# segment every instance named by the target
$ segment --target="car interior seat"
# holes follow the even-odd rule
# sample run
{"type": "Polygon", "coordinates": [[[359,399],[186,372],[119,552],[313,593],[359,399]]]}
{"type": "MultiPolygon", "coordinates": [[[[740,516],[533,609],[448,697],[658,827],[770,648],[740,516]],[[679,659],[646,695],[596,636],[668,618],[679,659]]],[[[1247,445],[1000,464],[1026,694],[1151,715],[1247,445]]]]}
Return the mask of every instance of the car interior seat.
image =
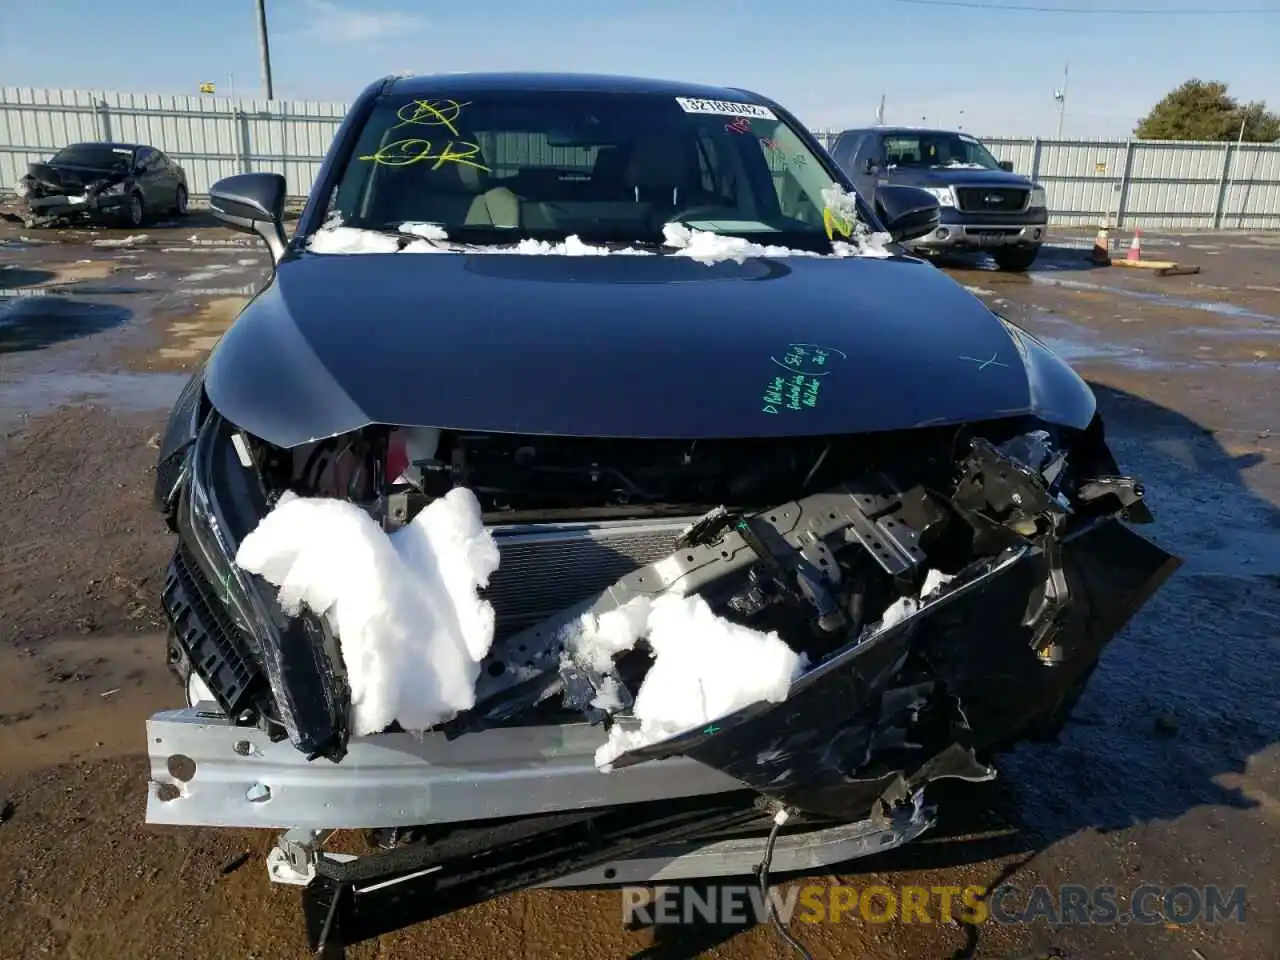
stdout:
{"type": "Polygon", "coordinates": [[[698,203],[698,183],[683,143],[679,140],[665,135],[640,138],[633,144],[622,181],[637,204],[648,205],[650,212],[650,223],[657,224],[664,223],[675,212],[698,203]]]}
{"type": "Polygon", "coordinates": [[[436,167],[434,161],[424,159],[419,162],[396,166],[384,165],[374,173],[372,205],[367,218],[375,223],[410,221],[436,223],[446,226],[471,225],[520,226],[519,204],[514,194],[504,187],[488,187],[488,173],[468,163],[447,161],[436,167]]]}

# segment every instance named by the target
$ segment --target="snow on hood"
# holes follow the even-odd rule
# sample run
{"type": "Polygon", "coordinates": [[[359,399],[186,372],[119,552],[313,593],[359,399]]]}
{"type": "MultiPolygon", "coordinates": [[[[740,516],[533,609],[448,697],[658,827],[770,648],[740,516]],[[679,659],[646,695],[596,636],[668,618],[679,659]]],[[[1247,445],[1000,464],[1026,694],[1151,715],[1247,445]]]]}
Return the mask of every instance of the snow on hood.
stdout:
{"type": "Polygon", "coordinates": [[[406,527],[387,535],[371,516],[352,503],[328,498],[304,498],[288,492],[240,545],[235,562],[279,587],[279,603],[286,614],[295,615],[304,607],[326,618],[338,638],[351,689],[354,732],[358,735],[376,734],[397,720],[407,731],[425,730],[473,706],[480,663],[489,650],[495,629],[492,605],[478,595],[500,563],[498,546],[482,523],[480,504],[470,489],[456,488],[429,504],[406,527]]]}
{"type": "Polygon", "coordinates": [[[808,663],[773,632],[765,633],[731,622],[715,614],[702,596],[665,594],[653,599],[638,596],[619,608],[597,617],[587,613],[567,638],[566,649],[573,660],[607,677],[597,705],[602,706],[615,699],[612,656],[633,648],[641,636],[647,639],[654,658],[636,696],[632,713],[640,723],[639,729],[625,729],[615,722],[606,743],[599,748],[594,759],[598,768],[607,773],[620,754],[696,729],[759,701],[781,702],[786,699],[793,681],[804,671],[808,663]]]}
{"type": "MultiPolygon", "coordinates": [[[[730,260],[741,263],[750,258],[814,257],[819,258],[861,256],[881,258],[893,256],[886,246],[892,239],[887,233],[873,232],[859,218],[856,197],[835,184],[823,191],[827,232],[833,248],[830,254],[759,243],[739,237],[701,230],[674,221],[663,226],[664,244],[676,250],[674,255],[687,257],[709,265],[730,260]]],[[[405,223],[398,226],[399,233],[418,238],[407,243],[395,234],[345,226],[336,214],[309,237],[306,248],[315,253],[332,254],[453,252],[471,254],[501,254],[569,256],[654,255],[651,250],[628,247],[611,247],[586,243],[576,234],[556,243],[526,238],[509,245],[468,245],[449,241],[445,227],[434,223],[405,223]]]]}

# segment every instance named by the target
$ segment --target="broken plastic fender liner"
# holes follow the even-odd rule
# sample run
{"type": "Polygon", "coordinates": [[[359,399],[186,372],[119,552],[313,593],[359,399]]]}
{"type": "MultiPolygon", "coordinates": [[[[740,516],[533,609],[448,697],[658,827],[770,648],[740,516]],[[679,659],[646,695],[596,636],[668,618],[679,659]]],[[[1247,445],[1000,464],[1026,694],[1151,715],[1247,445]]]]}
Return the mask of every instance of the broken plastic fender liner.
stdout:
{"type": "Polygon", "coordinates": [[[702,728],[619,756],[613,768],[682,754],[725,773],[779,802],[814,814],[837,817],[864,814],[867,805],[899,775],[883,773],[887,764],[909,778],[951,745],[955,718],[944,717],[913,727],[918,710],[909,702],[887,711],[891,692],[913,679],[934,680],[946,700],[958,696],[967,747],[998,747],[1050,712],[1094,666],[1102,649],[1182,562],[1114,520],[1107,520],[1062,543],[1064,565],[1073,598],[1057,640],[1066,654],[1062,663],[1046,667],[1031,648],[1029,630],[1022,622],[1028,596],[1039,579],[1035,554],[1027,553],[955,588],[911,616],[843,651],[797,680],[785,702],[755,704],[702,728]],[[916,652],[931,669],[918,678],[904,676],[909,653],[916,652]],[[874,766],[880,774],[858,776],[874,766]]]}

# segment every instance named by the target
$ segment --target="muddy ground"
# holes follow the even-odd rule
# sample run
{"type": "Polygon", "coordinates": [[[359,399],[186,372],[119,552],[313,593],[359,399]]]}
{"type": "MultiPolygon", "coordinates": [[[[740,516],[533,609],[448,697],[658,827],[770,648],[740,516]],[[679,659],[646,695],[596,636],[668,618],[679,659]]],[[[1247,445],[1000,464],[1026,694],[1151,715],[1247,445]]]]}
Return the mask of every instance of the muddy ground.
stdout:
{"type": "MultiPolygon", "coordinates": [[[[1248,887],[1245,923],[1060,927],[923,923],[795,925],[814,957],[936,958],[1014,956],[1057,947],[1068,957],[1215,960],[1280,957],[1280,424],[1280,237],[1222,236],[1143,236],[1150,253],[1202,264],[1200,275],[1159,279],[1136,271],[1088,268],[1078,247],[1049,250],[1026,277],[959,263],[947,268],[961,283],[1059,348],[1095,384],[1122,467],[1144,479],[1159,522],[1144,530],[1187,563],[1109,650],[1060,743],[1023,748],[1000,761],[1001,779],[945,808],[937,839],[855,864],[817,880],[896,885],[1114,884],[1122,894],[1140,884],[1248,887]]],[[[294,889],[270,885],[261,861],[272,837],[251,832],[147,828],[142,822],[146,787],[144,720],[182,697],[164,669],[157,597],[170,542],[149,504],[155,445],[168,403],[242,303],[267,276],[266,253],[252,241],[193,219],[135,231],[38,231],[0,224],[0,713],[0,957],[281,958],[307,955],[294,889]]],[[[768,929],[624,930],[619,893],[535,891],[495,901],[354,949],[353,957],[787,957],[787,947],[768,929]]]]}

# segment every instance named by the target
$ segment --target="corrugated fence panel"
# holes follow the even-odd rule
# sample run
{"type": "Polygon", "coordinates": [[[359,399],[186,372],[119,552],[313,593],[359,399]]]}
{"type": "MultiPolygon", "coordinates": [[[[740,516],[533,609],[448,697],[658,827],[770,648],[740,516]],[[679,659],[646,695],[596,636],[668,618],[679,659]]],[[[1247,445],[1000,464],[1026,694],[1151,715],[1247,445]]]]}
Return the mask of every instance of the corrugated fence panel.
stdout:
{"type": "Polygon", "coordinates": [[[1247,144],[1234,151],[1223,198],[1221,227],[1231,229],[1275,229],[1280,223],[1280,152],[1267,147],[1247,144]]]}
{"type": "MultiPolygon", "coordinates": [[[[270,171],[285,175],[291,197],[305,197],[349,105],[331,102],[238,100],[202,95],[170,95],[5,87],[0,88],[0,192],[9,193],[30,162],[45,159],[59,147],[75,141],[117,140],[147,143],[164,150],[185,167],[193,196],[203,196],[218,178],[241,172],[270,171]]],[[[1147,229],[1280,229],[1280,144],[1234,144],[1187,142],[1053,140],[1038,138],[980,138],[998,159],[1012,162],[1016,172],[1032,177],[1045,186],[1053,224],[1094,226],[1105,213],[1117,226],[1139,225],[1147,229]]],[[[578,166],[583,158],[564,148],[522,141],[508,163],[535,154],[540,162],[578,166]]],[[[819,140],[829,147],[839,130],[814,130],[819,140]]],[[[495,170],[503,166],[503,157],[495,157],[495,170]]]]}

